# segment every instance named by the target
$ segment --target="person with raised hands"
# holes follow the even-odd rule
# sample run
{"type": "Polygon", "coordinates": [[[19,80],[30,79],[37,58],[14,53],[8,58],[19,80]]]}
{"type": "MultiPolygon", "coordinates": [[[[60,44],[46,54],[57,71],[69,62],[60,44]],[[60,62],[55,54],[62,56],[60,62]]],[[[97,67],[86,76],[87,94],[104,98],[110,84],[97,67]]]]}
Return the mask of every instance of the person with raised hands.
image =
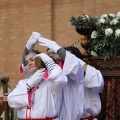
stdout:
{"type": "Polygon", "coordinates": [[[62,100],[60,107],[61,105],[59,116],[60,120],[77,120],[83,116],[84,97],[84,90],[83,86],[84,72],[76,56],[67,51],[56,43],[57,42],[41,37],[41,36],[37,38],[40,45],[45,46],[48,48],[52,49],[54,51],[54,55],[59,55],[59,58],[57,59],[52,58],[56,61],[54,62],[58,63],[61,67],[62,69],[62,73],[66,75],[68,79],[68,83],[65,86],[62,91],[62,100]]]}
{"type": "MultiPolygon", "coordinates": [[[[54,50],[54,52],[57,56],[57,52],[58,53],[60,57],[59,58],[61,59],[54,59],[57,64],[59,64],[62,69],[62,73],[67,76],[68,80],[68,82],[64,87],[62,90],[62,96],[60,102],[61,100],[60,108],[60,112],[58,114],[59,119],[62,120],[77,120],[83,116],[84,97],[84,92],[83,83],[84,73],[82,68],[76,56],[67,51],[56,43],[55,41],[52,41],[48,39],[41,37],[41,35],[39,36],[33,38],[35,39],[30,39],[34,41],[34,42],[31,42],[31,46],[33,46],[32,44],[36,41],[36,45],[38,43],[40,43],[40,45],[45,46],[54,50]]],[[[27,46],[26,44],[26,49],[28,49],[27,46]]],[[[24,52],[23,54],[23,59],[24,57],[24,52]]],[[[31,48],[32,50],[32,47],[31,48]]]]}
{"type": "Polygon", "coordinates": [[[34,48],[30,45],[35,45],[34,42],[32,44],[28,44],[31,39],[28,39],[26,47],[27,51],[24,55],[24,65],[25,69],[29,75],[26,79],[20,80],[15,88],[8,96],[8,103],[10,107],[15,108],[17,109],[17,113],[18,117],[22,120],[59,120],[58,116],[59,112],[59,100],[61,96],[60,97],[63,88],[67,83],[67,77],[63,74],[61,69],[48,55],[44,53],[40,53],[40,52],[32,49],[34,48]],[[35,59],[36,57],[41,59],[42,62],[43,60],[44,66],[42,63],[39,67],[35,65],[35,59]]]}
{"type": "MultiPolygon", "coordinates": [[[[81,54],[77,48],[72,47],[67,47],[64,49],[59,46],[55,41],[52,41],[48,39],[44,38],[40,36],[39,38],[38,36],[38,40],[40,43],[40,45],[48,47],[47,53],[50,57],[54,59],[56,63],[60,64],[61,67],[61,58],[64,62],[64,65],[62,65],[65,75],[67,73],[69,77],[70,75],[73,80],[77,78],[76,77],[74,78],[73,79],[71,73],[75,73],[74,72],[75,69],[71,69],[73,70],[72,72],[68,72],[75,61],[76,64],[78,63],[76,61],[79,61],[83,69],[85,74],[83,83],[84,87],[84,102],[85,100],[84,107],[84,112],[82,117],[82,113],[79,109],[80,113],[78,114],[76,114],[77,118],[73,117],[75,115],[74,113],[76,109],[74,110],[70,109],[70,105],[71,107],[74,100],[72,99],[69,100],[66,96],[64,96],[70,93],[66,91],[68,90],[69,87],[66,87],[64,88],[63,93],[63,103],[61,108],[60,117],[61,120],[69,120],[67,119],[75,120],[79,119],[83,120],[85,119],[90,120],[97,119],[96,116],[100,113],[101,107],[101,103],[99,95],[103,90],[104,86],[104,80],[102,75],[100,71],[91,66],[86,64],[82,59],[82,55],[81,54]],[[67,50],[68,51],[75,55],[74,60],[68,59],[66,58],[70,58],[69,56],[74,56],[70,54],[68,56],[68,54],[67,50]],[[64,101],[68,101],[72,100],[71,105],[69,103],[69,105],[64,101]],[[67,67],[65,66],[69,66],[68,70],[67,67]],[[77,53],[76,50],[76,48],[77,49],[77,53]],[[77,60],[76,58],[77,56],[77,60]],[[67,88],[67,90],[65,89],[67,88]],[[70,61],[72,62],[69,62],[70,61]],[[69,64],[70,63],[72,64],[69,64]],[[71,113],[73,114],[70,114],[71,113]]],[[[78,105],[79,105],[76,101],[75,105],[78,105]]],[[[72,89],[71,89],[70,91],[76,91],[72,89]]],[[[77,74],[73,74],[77,76],[79,75],[77,74]]],[[[82,104],[81,104],[79,108],[81,107],[82,104]]],[[[69,86],[71,85],[67,85],[65,86],[69,86]]],[[[79,102],[82,103],[80,100],[79,102]]],[[[73,107],[76,108],[75,106],[73,107]]],[[[77,96],[76,98],[78,98],[77,96]]]]}
{"type": "MultiPolygon", "coordinates": [[[[104,85],[104,80],[102,75],[101,72],[92,66],[86,64],[82,59],[83,57],[79,50],[75,47],[65,47],[64,49],[59,46],[56,42],[48,40],[49,39],[43,38],[41,40],[41,36],[38,40],[42,46],[46,46],[50,49],[47,50],[48,55],[54,59],[58,64],[60,60],[60,59],[64,60],[65,52],[66,54],[65,50],[73,54],[77,57],[77,60],[73,61],[74,62],[78,60],[82,67],[84,71],[84,78],[83,82],[84,88],[84,112],[82,118],[80,116],[79,120],[97,120],[97,116],[98,116],[101,110],[101,102],[99,94],[100,93],[103,91],[104,85]]],[[[63,116],[64,112],[62,110],[61,112],[61,116],[63,116]]],[[[69,69],[66,69],[66,71],[69,71],[69,69]]]]}
{"type": "Polygon", "coordinates": [[[29,51],[33,49],[36,44],[37,42],[38,44],[38,39],[41,35],[37,32],[35,32],[33,31],[31,35],[26,44],[26,47],[24,49],[22,59],[22,63],[20,67],[19,72],[21,75],[25,75],[29,76],[29,73],[26,69],[26,65],[25,61],[26,53],[27,55],[29,51]]]}
{"type": "MultiPolygon", "coordinates": [[[[81,53],[78,48],[70,46],[66,47],[64,49],[73,54],[78,58],[78,60],[80,63],[84,71],[84,78],[83,82],[84,88],[84,112],[83,117],[78,120],[97,120],[97,116],[98,116],[101,110],[101,102],[99,94],[100,93],[103,91],[104,85],[104,80],[102,75],[100,71],[95,68],[94,67],[87,64],[82,60],[83,58],[82,54],[81,53]]],[[[52,49],[47,49],[47,54],[52,58],[58,63],[59,63],[61,59],[59,55],[55,53],[52,49]]],[[[63,112],[62,112],[60,113],[65,113],[63,112]]]]}
{"type": "Polygon", "coordinates": [[[98,116],[101,110],[101,102],[99,94],[100,93],[103,91],[104,87],[104,79],[102,74],[99,70],[94,67],[90,65],[85,63],[82,59],[81,53],[77,47],[71,46],[67,46],[69,47],[65,47],[65,49],[73,54],[77,57],[78,57],[78,61],[79,60],[84,71],[84,74],[85,78],[83,82],[84,88],[84,100],[85,104],[84,105],[84,111],[83,118],[79,119],[82,120],[97,120],[97,116],[98,116]]]}

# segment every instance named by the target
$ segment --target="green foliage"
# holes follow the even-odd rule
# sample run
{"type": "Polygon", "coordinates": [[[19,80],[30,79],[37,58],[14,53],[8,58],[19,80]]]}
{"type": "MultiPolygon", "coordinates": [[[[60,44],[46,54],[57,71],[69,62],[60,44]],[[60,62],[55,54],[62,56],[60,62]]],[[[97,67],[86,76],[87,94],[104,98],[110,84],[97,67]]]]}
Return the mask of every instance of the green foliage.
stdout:
{"type": "Polygon", "coordinates": [[[85,27],[89,27],[87,26],[91,27],[90,26],[95,27],[96,27],[96,23],[98,19],[90,16],[88,15],[81,15],[83,16],[78,16],[80,17],[76,18],[72,16],[70,20],[70,24],[75,26],[80,29],[85,27]]]}
{"type": "Polygon", "coordinates": [[[87,36],[87,37],[90,41],[90,45],[89,50],[90,51],[96,52],[98,55],[103,57],[104,59],[105,60],[111,58],[109,57],[120,55],[120,12],[116,13],[118,14],[105,14],[100,17],[101,18],[96,17],[92,17],[88,15],[83,15],[76,18],[72,16],[72,18],[70,20],[70,24],[74,26],[75,26],[77,32],[80,34],[87,36]],[[84,29],[86,28],[90,27],[89,28],[91,29],[84,29]],[[87,31],[89,30],[90,32],[87,31]]]}

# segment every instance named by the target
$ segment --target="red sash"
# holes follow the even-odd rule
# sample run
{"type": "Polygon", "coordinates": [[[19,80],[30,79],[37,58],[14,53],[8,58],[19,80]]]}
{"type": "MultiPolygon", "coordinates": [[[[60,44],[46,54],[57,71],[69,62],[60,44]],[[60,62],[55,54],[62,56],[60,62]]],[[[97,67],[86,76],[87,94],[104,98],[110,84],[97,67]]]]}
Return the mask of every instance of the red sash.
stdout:
{"type": "Polygon", "coordinates": [[[92,120],[97,117],[93,116],[88,116],[90,117],[79,119],[82,120],[92,120]]]}
{"type": "MultiPolygon", "coordinates": [[[[21,119],[24,120],[52,120],[58,117],[59,116],[51,117],[41,118],[37,118],[33,119],[35,118],[30,118],[31,116],[30,115],[32,110],[33,98],[34,93],[36,90],[37,89],[38,89],[39,84],[42,82],[42,80],[38,85],[31,89],[28,95],[28,98],[29,106],[27,106],[26,111],[26,119],[21,119]]],[[[49,75],[48,76],[48,71],[45,71],[45,72],[42,77],[42,78],[47,79],[49,75]]]]}
{"type": "Polygon", "coordinates": [[[52,117],[40,118],[32,118],[30,119],[31,118],[24,119],[20,119],[23,120],[52,120],[56,118],[58,118],[58,116],[54,116],[56,117],[52,117]]]}

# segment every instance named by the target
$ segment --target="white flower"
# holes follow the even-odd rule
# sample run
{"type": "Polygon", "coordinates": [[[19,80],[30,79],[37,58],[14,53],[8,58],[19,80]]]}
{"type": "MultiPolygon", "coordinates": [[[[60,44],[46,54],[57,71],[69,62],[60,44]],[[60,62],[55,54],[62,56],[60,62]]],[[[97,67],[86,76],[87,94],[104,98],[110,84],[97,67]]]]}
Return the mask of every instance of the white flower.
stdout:
{"type": "Polygon", "coordinates": [[[107,16],[109,15],[105,14],[101,16],[101,20],[103,17],[103,19],[107,19],[109,17],[107,16]]]}
{"type": "Polygon", "coordinates": [[[89,15],[85,15],[85,18],[86,16],[89,20],[89,15]]]}
{"type": "Polygon", "coordinates": [[[118,37],[120,37],[120,29],[117,29],[115,32],[115,36],[118,37]]]}
{"type": "Polygon", "coordinates": [[[119,21],[117,19],[113,19],[110,23],[112,25],[116,25],[119,21]]]}
{"type": "Polygon", "coordinates": [[[95,31],[93,31],[91,35],[91,38],[96,38],[97,36],[97,32],[95,31]]]}
{"type": "Polygon", "coordinates": [[[114,31],[110,28],[106,28],[108,29],[105,29],[105,34],[106,36],[110,36],[113,32],[114,31]]]}
{"type": "Polygon", "coordinates": [[[91,50],[91,55],[96,56],[98,56],[96,52],[92,51],[91,50]]]}
{"type": "Polygon", "coordinates": [[[106,20],[102,18],[100,19],[99,19],[98,23],[101,24],[102,23],[103,25],[106,21],[106,20]]]}
{"type": "Polygon", "coordinates": [[[82,15],[83,19],[86,19],[87,17],[88,21],[90,17],[88,16],[90,15],[82,15]]]}
{"type": "Polygon", "coordinates": [[[116,17],[120,18],[120,13],[119,11],[116,15],[116,17]]]}
{"type": "Polygon", "coordinates": [[[107,14],[111,17],[115,17],[115,14],[107,14]]]}

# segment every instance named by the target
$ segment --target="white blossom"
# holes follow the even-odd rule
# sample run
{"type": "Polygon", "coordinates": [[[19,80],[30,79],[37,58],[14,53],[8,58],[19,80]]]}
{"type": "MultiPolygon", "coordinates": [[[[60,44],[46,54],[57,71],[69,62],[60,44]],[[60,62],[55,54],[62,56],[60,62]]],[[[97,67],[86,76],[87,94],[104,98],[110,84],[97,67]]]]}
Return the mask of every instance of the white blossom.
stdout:
{"type": "Polygon", "coordinates": [[[105,34],[106,36],[110,36],[113,32],[114,31],[110,28],[106,28],[108,29],[105,29],[105,34]]]}
{"type": "Polygon", "coordinates": [[[120,18],[120,13],[119,11],[116,15],[116,17],[120,18]]]}
{"type": "Polygon", "coordinates": [[[96,38],[97,36],[97,32],[95,31],[93,31],[91,35],[91,38],[96,38]]]}
{"type": "Polygon", "coordinates": [[[117,19],[113,19],[110,23],[112,25],[116,25],[119,21],[117,19]]]}
{"type": "Polygon", "coordinates": [[[98,23],[101,24],[102,23],[103,25],[106,21],[106,20],[102,18],[100,19],[99,19],[98,23]]]}
{"type": "Polygon", "coordinates": [[[117,29],[115,32],[115,36],[118,37],[120,37],[120,29],[117,29]]]}
{"type": "Polygon", "coordinates": [[[111,17],[115,17],[115,14],[107,14],[111,17]]]}
{"type": "Polygon", "coordinates": [[[91,55],[96,56],[98,56],[96,52],[92,51],[91,50],[91,55]]]}
{"type": "Polygon", "coordinates": [[[82,15],[83,19],[87,19],[85,18],[89,19],[91,17],[88,15],[82,15]]]}
{"type": "Polygon", "coordinates": [[[109,17],[107,16],[109,15],[105,14],[101,16],[101,20],[103,17],[103,19],[107,19],[109,17]]]}
{"type": "MultiPolygon", "coordinates": [[[[100,16],[102,17],[94,17],[87,15],[82,15],[82,17],[80,17],[80,21],[78,21],[82,23],[79,25],[89,27],[89,25],[91,29],[90,33],[92,33],[87,35],[89,38],[90,36],[90,54],[94,56],[97,56],[97,53],[99,56],[103,56],[104,60],[107,60],[105,59],[112,57],[110,56],[114,56],[119,55],[119,51],[116,55],[116,51],[120,50],[118,49],[120,48],[116,47],[116,43],[118,46],[120,43],[120,12],[116,13],[118,14],[104,14],[100,16]],[[111,41],[115,42],[113,43],[115,44],[111,44],[111,41]],[[108,47],[111,50],[109,51],[108,52],[108,47]]],[[[80,28],[82,28],[81,26],[80,28]]],[[[76,24],[75,25],[76,27],[76,24]]]]}
{"type": "Polygon", "coordinates": [[[89,15],[85,15],[85,18],[86,16],[89,20],[89,15]]]}

